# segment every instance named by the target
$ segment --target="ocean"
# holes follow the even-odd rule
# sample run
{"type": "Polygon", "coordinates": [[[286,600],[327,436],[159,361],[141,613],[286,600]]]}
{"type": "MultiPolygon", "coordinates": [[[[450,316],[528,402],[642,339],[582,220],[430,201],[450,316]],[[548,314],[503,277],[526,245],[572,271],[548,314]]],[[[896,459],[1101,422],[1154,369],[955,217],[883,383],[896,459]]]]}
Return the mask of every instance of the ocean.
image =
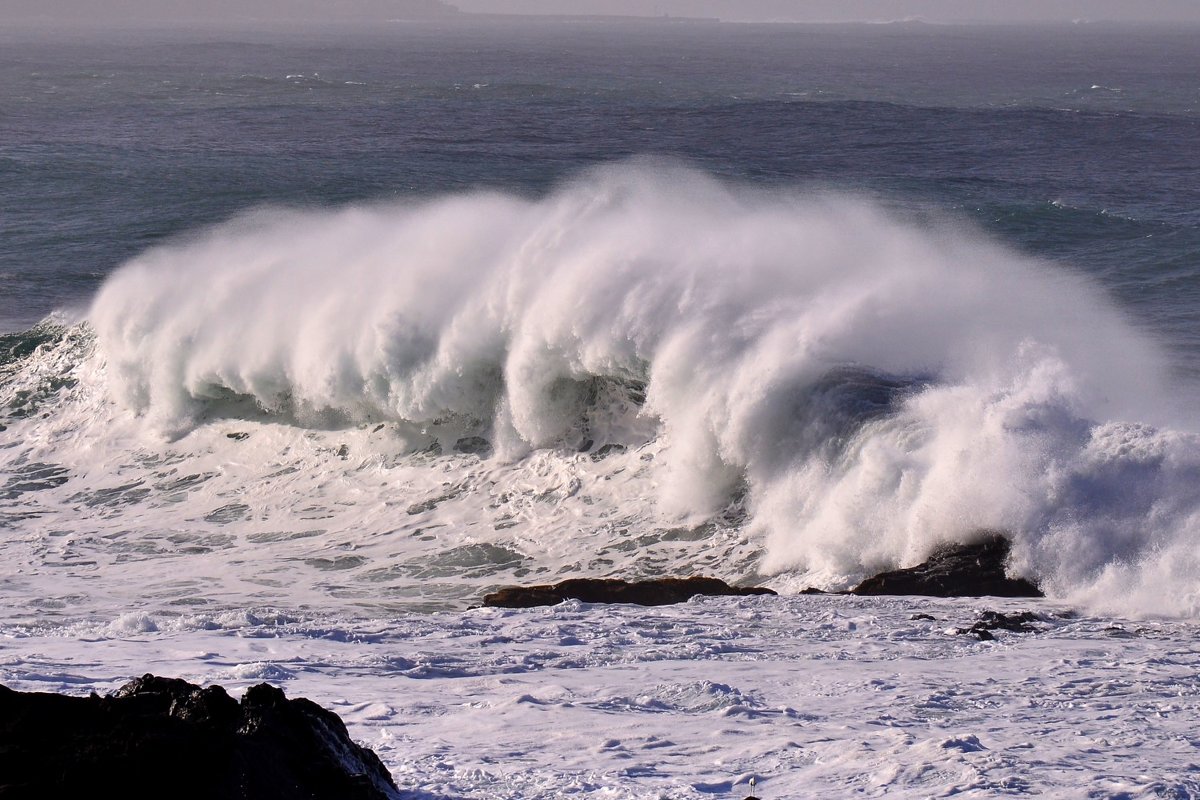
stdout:
{"type": "Polygon", "coordinates": [[[0,31],[0,683],[17,688],[87,693],[151,670],[239,689],[264,679],[335,708],[413,797],[742,797],[752,776],[762,797],[858,792],[1123,796],[1195,796],[1196,618],[1200,608],[1200,58],[1195,28],[1155,26],[744,25],[662,20],[461,17],[354,29],[0,31]],[[835,590],[991,530],[1013,539],[1012,572],[1040,583],[1048,600],[1002,606],[1036,609],[1043,631],[981,643],[955,634],[979,603],[797,596],[808,585],[835,590]],[[711,599],[655,611],[579,605],[515,612],[471,608],[500,584],[687,574],[772,586],[783,598],[711,599]]]}

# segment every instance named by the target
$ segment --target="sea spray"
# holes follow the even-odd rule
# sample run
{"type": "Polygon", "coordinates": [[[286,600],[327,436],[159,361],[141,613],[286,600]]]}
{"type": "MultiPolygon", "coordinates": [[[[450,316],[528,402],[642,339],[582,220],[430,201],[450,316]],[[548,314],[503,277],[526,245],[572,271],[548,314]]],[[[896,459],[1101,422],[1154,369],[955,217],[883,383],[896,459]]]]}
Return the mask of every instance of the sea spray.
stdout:
{"type": "MultiPolygon", "coordinates": [[[[441,450],[472,436],[490,441],[495,469],[520,470],[529,460],[611,445],[627,450],[654,445],[645,493],[612,502],[650,507],[643,524],[692,527],[739,502],[747,514],[739,533],[762,552],[761,566],[782,587],[843,584],[871,570],[916,562],[941,542],[968,539],[981,529],[1005,529],[1015,536],[1014,567],[1060,597],[1111,599],[1113,587],[1141,592],[1143,610],[1194,613],[1198,445],[1180,413],[1160,353],[1099,290],[1077,274],[1015,254],[976,233],[843,195],[755,190],[724,184],[691,170],[636,163],[598,169],[540,199],[473,192],[420,202],[319,211],[261,210],[138,257],[108,280],[89,313],[112,396],[154,429],[176,438],[218,420],[252,419],[325,429],[385,422],[425,433],[452,430],[441,450]],[[1174,595],[1156,593],[1166,579],[1174,595]]],[[[526,542],[538,542],[538,518],[519,519],[526,542]]],[[[600,526],[611,539],[636,534],[600,526]]],[[[404,439],[416,450],[429,440],[404,439]]]]}

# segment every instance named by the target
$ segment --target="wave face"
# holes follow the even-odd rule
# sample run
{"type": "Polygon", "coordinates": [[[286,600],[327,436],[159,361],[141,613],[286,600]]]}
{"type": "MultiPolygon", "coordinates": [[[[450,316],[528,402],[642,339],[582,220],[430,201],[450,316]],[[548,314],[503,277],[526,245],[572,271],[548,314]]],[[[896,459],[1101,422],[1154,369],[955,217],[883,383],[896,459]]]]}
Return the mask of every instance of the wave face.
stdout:
{"type": "Polygon", "coordinates": [[[1096,287],[1077,274],[1016,254],[970,230],[840,194],[752,191],[683,168],[637,162],[597,169],[540,200],[480,191],[416,203],[312,211],[262,210],[140,256],[112,275],[94,301],[87,326],[96,334],[79,363],[47,440],[75,448],[74,481],[99,491],[100,462],[160,471],[140,478],[149,493],[103,507],[139,508],[175,490],[162,464],[225,487],[201,498],[218,508],[200,522],[195,508],[184,527],[230,524],[252,532],[231,553],[298,560],[281,528],[321,517],[318,531],[358,532],[338,545],[375,554],[372,564],[325,554],[322,569],[344,569],[347,584],[425,579],[496,581],[522,575],[704,570],[739,579],[758,572],[780,589],[845,585],[879,569],[919,562],[940,544],[1000,529],[1015,537],[1013,569],[1070,601],[1149,613],[1196,614],[1199,569],[1200,441],[1190,430],[1184,389],[1170,384],[1163,355],[1096,287]],[[425,522],[407,539],[379,537],[407,529],[379,511],[392,505],[425,522]],[[402,563],[380,578],[380,559],[402,563]]]}

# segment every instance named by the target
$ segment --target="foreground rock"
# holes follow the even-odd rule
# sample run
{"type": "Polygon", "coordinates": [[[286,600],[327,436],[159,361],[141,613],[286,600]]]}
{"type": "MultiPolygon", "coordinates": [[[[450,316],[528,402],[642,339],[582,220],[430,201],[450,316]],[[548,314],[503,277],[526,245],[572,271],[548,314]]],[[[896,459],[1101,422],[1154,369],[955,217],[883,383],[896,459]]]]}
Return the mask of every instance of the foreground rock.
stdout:
{"type": "Polygon", "coordinates": [[[1039,587],[1024,579],[1007,577],[1006,566],[1011,546],[1010,540],[1000,535],[994,535],[981,542],[967,545],[948,545],[937,551],[925,562],[914,567],[885,572],[863,581],[847,593],[858,595],[919,595],[941,597],[1044,597],[1039,587]]]}
{"type": "Polygon", "coordinates": [[[483,602],[485,606],[516,608],[552,605],[571,599],[589,603],[622,603],[652,606],[684,602],[697,595],[736,596],[777,594],[770,589],[758,587],[733,587],[718,579],[705,577],[669,578],[635,582],[617,579],[570,579],[557,584],[522,587],[507,587],[485,596],[483,602]]]}
{"type": "Polygon", "coordinates": [[[282,691],[263,683],[248,690],[239,704],[219,686],[204,688],[179,680],[146,675],[129,683],[110,696],[73,697],[39,693],[18,693],[0,685],[0,798],[95,797],[271,800],[310,798],[369,800],[400,797],[395,785],[375,753],[352,742],[339,716],[305,699],[287,699],[282,691]]]}

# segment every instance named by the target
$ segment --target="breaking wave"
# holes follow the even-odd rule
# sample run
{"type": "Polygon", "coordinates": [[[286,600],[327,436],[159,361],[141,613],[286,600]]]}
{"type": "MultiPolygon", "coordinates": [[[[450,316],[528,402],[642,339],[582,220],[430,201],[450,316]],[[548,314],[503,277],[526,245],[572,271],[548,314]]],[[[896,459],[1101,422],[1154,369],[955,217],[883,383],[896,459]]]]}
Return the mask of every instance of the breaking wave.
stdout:
{"type": "Polygon", "coordinates": [[[780,588],[844,585],[876,569],[918,562],[942,542],[969,540],[985,529],[1014,535],[1013,571],[1041,582],[1052,596],[1155,613],[1194,614],[1200,611],[1200,442],[1192,432],[1184,388],[1172,384],[1159,348],[1083,276],[1011,251],[971,229],[849,196],[808,191],[766,191],[731,185],[688,169],[635,162],[594,170],[541,199],[478,191],[423,201],[328,210],[260,210],[140,256],[108,279],[88,314],[107,392],[147,426],[173,439],[219,419],[272,420],[317,429],[395,424],[409,452],[476,452],[502,470],[542,452],[606,454],[656,446],[647,495],[622,497],[620,504],[649,507],[663,524],[696,526],[740,503],[739,530],[761,553],[760,569],[780,588]]]}

